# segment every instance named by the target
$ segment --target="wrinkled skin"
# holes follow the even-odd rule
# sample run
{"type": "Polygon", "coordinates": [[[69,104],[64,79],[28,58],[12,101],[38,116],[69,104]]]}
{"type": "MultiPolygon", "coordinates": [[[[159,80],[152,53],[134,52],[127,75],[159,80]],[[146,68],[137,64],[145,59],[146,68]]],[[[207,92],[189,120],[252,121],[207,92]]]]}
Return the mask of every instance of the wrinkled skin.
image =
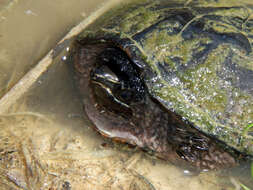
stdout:
{"type": "MultiPolygon", "coordinates": [[[[243,63],[251,58],[252,52],[249,38],[242,34],[233,32],[215,31],[213,22],[226,22],[220,15],[219,11],[238,11],[236,7],[206,8],[186,8],[181,5],[177,8],[163,10],[164,2],[167,8],[171,6],[165,1],[154,1],[158,4],[151,8],[154,18],[147,19],[144,13],[136,14],[137,6],[130,6],[128,15],[124,18],[126,22],[131,13],[138,15],[133,23],[129,25],[113,18],[122,18],[126,11],[115,12],[116,16],[107,15],[89,28],[92,32],[82,32],[76,41],[72,50],[78,86],[83,98],[85,111],[97,131],[107,137],[138,146],[166,160],[179,165],[202,170],[209,169],[217,169],[234,166],[251,157],[241,151],[246,149],[251,152],[249,137],[240,137],[243,141],[235,140],[241,134],[229,129],[235,125],[230,120],[235,116],[221,113],[223,108],[228,109],[222,99],[218,99],[212,104],[217,105],[209,108],[209,99],[204,99],[208,90],[202,87],[198,89],[199,83],[203,81],[198,72],[207,69],[218,69],[209,81],[213,84],[220,81],[219,87],[221,91],[217,91],[216,86],[209,88],[213,94],[224,93],[218,97],[228,96],[231,100],[229,92],[243,93],[248,99],[252,98],[252,80],[251,76],[253,72],[250,68],[251,62],[247,63],[245,68],[234,66],[234,59],[238,59],[237,48],[244,54],[241,58],[243,63]],[[200,93],[195,105],[193,99],[190,103],[180,98],[188,96],[193,84],[200,93]],[[231,83],[232,86],[222,86],[223,82],[230,80],[229,69],[239,77],[238,82],[231,83]],[[187,51],[180,49],[182,45],[189,46],[187,51]],[[196,12],[200,14],[207,12],[207,16],[197,16],[196,12]],[[196,45],[194,39],[201,40],[200,45],[196,45]],[[172,45],[162,49],[157,48],[172,43],[172,45]],[[156,14],[155,9],[161,9],[162,13],[156,14]],[[216,114],[216,110],[220,111],[223,118],[216,114]],[[183,63],[185,54],[189,62],[183,63]],[[244,69],[245,76],[241,77],[240,72],[244,69]],[[193,81],[188,91],[189,80],[193,81]],[[195,72],[198,77],[191,79],[195,72]],[[223,49],[228,50],[228,54],[223,53],[223,49]],[[175,87],[174,80],[179,81],[175,87]],[[228,95],[224,89],[229,89],[228,95]],[[222,49],[220,56],[218,49],[222,49]],[[194,69],[200,67],[200,71],[194,69]],[[203,91],[205,96],[201,98],[203,91]],[[215,116],[219,116],[220,122],[215,116]],[[232,143],[239,141],[237,145],[232,143]],[[234,149],[239,147],[240,151],[234,149]],[[145,17],[149,22],[144,21],[145,17]],[[168,39],[163,36],[168,35],[168,39]],[[174,51],[174,55],[169,54],[174,51]]],[[[239,109],[247,111],[247,106],[239,109]]]]}

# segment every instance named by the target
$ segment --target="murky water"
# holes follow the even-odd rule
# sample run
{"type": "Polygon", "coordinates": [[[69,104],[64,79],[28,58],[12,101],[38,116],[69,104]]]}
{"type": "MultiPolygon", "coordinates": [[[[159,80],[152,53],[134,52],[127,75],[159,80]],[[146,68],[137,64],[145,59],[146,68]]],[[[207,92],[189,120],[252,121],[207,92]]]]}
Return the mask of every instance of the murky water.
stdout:
{"type": "Polygon", "coordinates": [[[70,29],[104,2],[104,0],[95,0],[90,2],[79,0],[72,2],[64,0],[48,1],[35,1],[29,0],[27,1],[19,0],[0,1],[1,10],[0,15],[0,42],[1,46],[0,55],[0,61],[1,65],[0,74],[0,86],[5,86],[5,90],[1,88],[2,91],[7,90],[35,64],[50,48],[54,47],[57,41],[70,29]]]}
{"type": "MultiPolygon", "coordinates": [[[[126,145],[116,144],[100,136],[90,128],[91,124],[84,118],[80,100],[73,85],[73,80],[67,64],[56,58],[54,65],[50,67],[29,91],[11,107],[8,113],[0,116],[0,189],[61,189],[65,190],[74,189],[93,189],[156,190],[185,189],[194,190],[199,189],[203,190],[240,189],[240,182],[253,189],[249,166],[243,166],[231,170],[216,172],[209,172],[193,175],[189,175],[181,169],[146,154],[136,148],[129,147],[126,145]]],[[[5,0],[0,2],[0,42],[1,46],[0,53],[0,98],[53,47],[69,30],[106,1],[104,0],[85,1],[81,0],[70,1],[66,0],[25,0],[5,0]]]]}

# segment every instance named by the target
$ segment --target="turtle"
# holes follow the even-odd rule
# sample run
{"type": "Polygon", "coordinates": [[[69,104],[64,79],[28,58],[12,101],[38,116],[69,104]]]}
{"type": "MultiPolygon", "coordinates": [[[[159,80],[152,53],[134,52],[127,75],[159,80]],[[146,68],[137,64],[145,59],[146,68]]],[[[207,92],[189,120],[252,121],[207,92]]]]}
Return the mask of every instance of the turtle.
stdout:
{"type": "Polygon", "coordinates": [[[252,160],[253,150],[253,136],[251,130],[253,119],[253,5],[246,1],[216,0],[137,0],[132,0],[116,6],[97,19],[84,30],[76,36],[71,48],[71,63],[74,67],[76,83],[82,99],[84,109],[95,130],[104,136],[114,140],[134,145],[159,158],[180,166],[203,171],[234,167],[243,162],[252,160]]]}

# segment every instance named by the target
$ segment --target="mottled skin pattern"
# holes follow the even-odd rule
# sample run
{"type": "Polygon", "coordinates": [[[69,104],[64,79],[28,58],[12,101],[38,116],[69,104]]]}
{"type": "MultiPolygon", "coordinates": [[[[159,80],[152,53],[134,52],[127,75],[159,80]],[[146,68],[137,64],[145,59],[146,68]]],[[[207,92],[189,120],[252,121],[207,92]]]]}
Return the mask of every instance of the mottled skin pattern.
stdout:
{"type": "MultiPolygon", "coordinates": [[[[234,165],[243,157],[240,151],[253,156],[253,135],[244,132],[247,125],[253,122],[253,55],[252,51],[253,39],[253,5],[242,2],[224,0],[216,1],[198,0],[194,1],[140,0],[133,3],[121,6],[110,11],[97,20],[79,35],[73,49],[75,57],[75,65],[79,78],[79,86],[84,99],[85,110],[98,131],[106,136],[137,145],[154,152],[160,157],[170,160],[174,163],[188,161],[191,165],[204,169],[210,169],[234,165]],[[97,61],[106,48],[119,47],[129,58],[138,71],[145,88],[144,99],[132,102],[127,100],[125,106],[112,104],[104,98],[99,98],[102,88],[106,89],[108,81],[96,81],[90,73],[96,74],[97,61]],[[137,115],[141,115],[140,120],[137,115]]],[[[129,83],[127,89],[135,86],[129,83]]],[[[113,85],[107,90],[110,95],[110,89],[113,85]]],[[[116,97],[112,95],[109,99],[116,97]]]]}

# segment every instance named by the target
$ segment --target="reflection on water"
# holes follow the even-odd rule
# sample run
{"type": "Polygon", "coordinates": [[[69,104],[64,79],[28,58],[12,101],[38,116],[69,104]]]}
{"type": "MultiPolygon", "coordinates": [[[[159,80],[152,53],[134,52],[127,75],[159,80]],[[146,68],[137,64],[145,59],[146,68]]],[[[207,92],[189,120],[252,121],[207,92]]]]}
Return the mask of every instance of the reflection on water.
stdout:
{"type": "MultiPolygon", "coordinates": [[[[102,137],[91,129],[91,125],[83,115],[79,97],[73,85],[73,81],[67,64],[56,58],[55,63],[19,101],[10,108],[10,114],[0,115],[0,189],[61,189],[65,190],[76,189],[85,189],[154,190],[187,189],[191,190],[202,189],[207,190],[240,189],[240,183],[250,186],[249,168],[236,168],[230,177],[227,172],[212,172],[190,175],[178,168],[144,153],[138,149],[126,145],[116,144],[102,137]]],[[[97,0],[87,5],[87,1],[80,0],[72,1],[63,0],[47,1],[20,0],[11,1],[0,2],[1,11],[11,2],[15,2],[6,11],[0,12],[0,41],[1,45],[0,54],[0,97],[54,45],[73,25],[77,23],[103,2],[102,0],[97,0]]]]}

